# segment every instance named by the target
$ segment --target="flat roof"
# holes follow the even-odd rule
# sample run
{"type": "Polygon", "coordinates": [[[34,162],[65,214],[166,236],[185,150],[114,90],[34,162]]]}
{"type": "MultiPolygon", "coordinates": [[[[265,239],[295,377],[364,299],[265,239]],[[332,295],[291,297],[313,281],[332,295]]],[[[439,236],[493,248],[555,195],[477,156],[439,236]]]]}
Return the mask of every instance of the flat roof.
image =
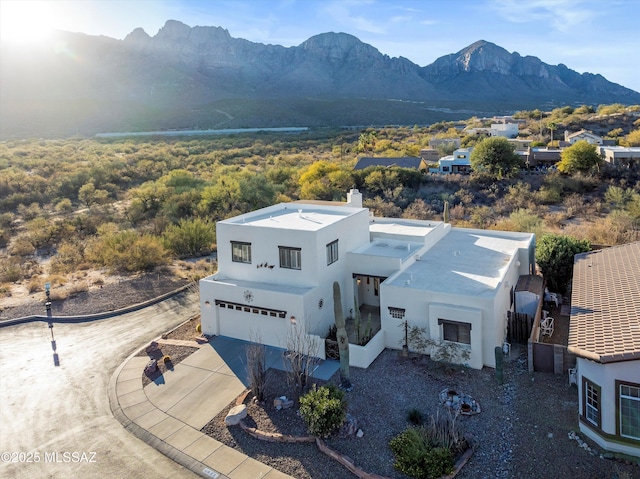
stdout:
{"type": "Polygon", "coordinates": [[[532,238],[531,234],[451,228],[450,232],[408,268],[384,283],[394,286],[444,293],[463,295],[492,297],[497,287],[503,279],[507,266],[521,248],[527,248],[532,238]]]}
{"type": "Polygon", "coordinates": [[[374,218],[372,223],[370,221],[369,230],[375,237],[375,233],[382,233],[392,235],[397,235],[423,237],[428,234],[441,224],[441,222],[431,221],[422,221],[419,223],[414,223],[400,219],[378,218],[374,218]]]}
{"type": "Polygon", "coordinates": [[[415,253],[424,245],[424,243],[412,242],[395,240],[383,238],[377,238],[370,243],[352,252],[354,254],[359,254],[403,259],[415,253]]]}
{"type": "Polygon", "coordinates": [[[276,228],[303,231],[317,231],[342,219],[355,214],[364,209],[351,207],[309,204],[300,203],[295,205],[283,203],[221,221],[221,223],[250,225],[254,227],[276,228]]]}
{"type": "Polygon", "coordinates": [[[575,256],[572,289],[572,299],[568,346],[570,351],[580,356],[603,363],[631,360],[640,360],[640,241],[631,244],[616,246],[575,256]]]}

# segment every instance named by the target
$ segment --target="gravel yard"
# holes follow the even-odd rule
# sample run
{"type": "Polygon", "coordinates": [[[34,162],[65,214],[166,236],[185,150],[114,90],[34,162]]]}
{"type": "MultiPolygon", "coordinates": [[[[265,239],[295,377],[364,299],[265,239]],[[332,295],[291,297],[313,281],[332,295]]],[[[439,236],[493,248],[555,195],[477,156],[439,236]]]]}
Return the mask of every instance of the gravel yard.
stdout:
{"type": "MultiPolygon", "coordinates": [[[[349,457],[363,470],[390,478],[407,478],[393,468],[393,456],[388,446],[388,441],[408,426],[407,412],[414,407],[425,415],[448,413],[439,400],[439,393],[446,387],[471,395],[481,406],[482,412],[476,415],[459,417],[466,431],[472,434],[477,444],[476,451],[457,477],[463,479],[490,478],[634,478],[640,476],[640,468],[590,454],[569,437],[569,431],[577,431],[577,388],[569,386],[566,376],[527,372],[525,349],[514,348],[505,368],[505,385],[498,386],[494,370],[486,368],[480,371],[463,368],[447,368],[425,357],[403,358],[398,351],[387,350],[366,370],[351,368],[354,389],[346,394],[349,412],[355,417],[364,433],[363,438],[331,436],[326,442],[331,448],[349,457]]],[[[207,434],[256,459],[299,479],[338,478],[355,477],[344,468],[318,451],[314,444],[286,444],[265,442],[252,438],[238,427],[225,427],[224,418],[233,403],[202,429],[207,434]]],[[[267,399],[263,406],[249,402],[247,425],[270,432],[299,435],[306,434],[304,425],[297,413],[297,407],[278,411],[273,406],[273,398],[283,395],[294,396],[287,388],[284,372],[270,370],[267,399]]],[[[337,383],[339,378],[333,377],[331,381],[337,383]]]]}

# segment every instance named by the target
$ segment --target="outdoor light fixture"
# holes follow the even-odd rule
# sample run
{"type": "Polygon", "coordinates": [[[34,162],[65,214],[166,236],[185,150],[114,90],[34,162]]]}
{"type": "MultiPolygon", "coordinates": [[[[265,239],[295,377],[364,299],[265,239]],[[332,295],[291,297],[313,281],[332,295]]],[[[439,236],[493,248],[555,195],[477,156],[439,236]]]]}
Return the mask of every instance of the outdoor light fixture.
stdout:
{"type": "Polygon", "coordinates": [[[294,324],[295,326],[296,322],[296,317],[292,315],[290,318],[291,325],[292,324],[294,324]]]}

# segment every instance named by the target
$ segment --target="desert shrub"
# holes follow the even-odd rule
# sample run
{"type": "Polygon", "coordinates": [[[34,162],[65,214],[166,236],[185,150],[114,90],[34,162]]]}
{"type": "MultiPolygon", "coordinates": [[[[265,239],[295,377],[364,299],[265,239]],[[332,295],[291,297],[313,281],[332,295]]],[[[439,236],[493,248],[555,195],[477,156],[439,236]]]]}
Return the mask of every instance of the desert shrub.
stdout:
{"type": "Polygon", "coordinates": [[[24,272],[21,266],[19,259],[15,258],[4,258],[0,260],[0,282],[4,282],[11,283],[16,282],[20,280],[24,277],[24,272]]]}
{"type": "Polygon", "coordinates": [[[420,479],[428,479],[437,478],[450,473],[453,471],[454,461],[453,455],[451,451],[445,448],[432,446],[422,427],[410,427],[390,441],[389,445],[395,457],[394,466],[397,470],[413,478],[420,479]]]}
{"type": "Polygon", "coordinates": [[[421,411],[415,408],[411,408],[407,413],[407,420],[413,425],[418,425],[422,424],[424,419],[422,414],[421,411]]]}
{"type": "Polygon", "coordinates": [[[73,208],[71,200],[68,198],[64,198],[55,205],[55,210],[59,213],[67,213],[71,212],[73,208]]]}
{"type": "Polygon", "coordinates": [[[36,278],[32,278],[28,283],[27,285],[27,289],[29,293],[34,293],[42,290],[42,282],[40,279],[36,278]]]}
{"type": "Polygon", "coordinates": [[[554,188],[546,186],[542,186],[536,194],[536,198],[540,203],[545,204],[558,204],[561,200],[561,190],[554,188]]]}
{"type": "Polygon", "coordinates": [[[344,398],[344,393],[334,385],[331,384],[317,388],[316,385],[307,393],[300,397],[300,413],[308,429],[311,434],[320,437],[327,437],[337,428],[341,426],[345,419],[347,403],[344,398]]]}
{"type": "Polygon", "coordinates": [[[183,219],[176,225],[169,226],[165,231],[163,237],[163,243],[165,247],[179,257],[191,257],[209,253],[215,240],[215,225],[210,221],[197,218],[193,219],[183,219]]]}

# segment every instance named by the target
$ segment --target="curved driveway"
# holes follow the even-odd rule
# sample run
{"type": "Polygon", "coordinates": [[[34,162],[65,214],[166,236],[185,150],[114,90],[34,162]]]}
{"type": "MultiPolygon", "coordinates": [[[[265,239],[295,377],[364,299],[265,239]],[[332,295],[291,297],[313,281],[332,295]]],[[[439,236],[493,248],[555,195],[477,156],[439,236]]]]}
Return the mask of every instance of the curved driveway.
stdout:
{"type": "Polygon", "coordinates": [[[199,305],[195,293],[185,293],[138,311],[115,317],[82,324],[55,324],[51,330],[44,321],[0,328],[0,454],[0,478],[61,478],[74,477],[93,478],[114,477],[139,478],[160,477],[193,478],[197,476],[130,434],[113,416],[110,408],[107,389],[112,373],[132,352],[148,341],[197,314],[199,305]]]}

